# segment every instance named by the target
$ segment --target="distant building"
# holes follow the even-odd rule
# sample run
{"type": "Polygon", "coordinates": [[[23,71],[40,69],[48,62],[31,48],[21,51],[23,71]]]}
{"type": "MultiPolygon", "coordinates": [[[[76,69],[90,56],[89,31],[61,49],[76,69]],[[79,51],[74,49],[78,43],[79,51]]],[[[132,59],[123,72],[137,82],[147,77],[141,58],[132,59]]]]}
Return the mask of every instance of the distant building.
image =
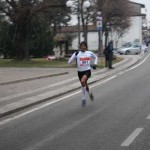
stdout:
{"type": "Polygon", "coordinates": [[[146,5],[137,3],[131,2],[130,3],[132,6],[134,10],[134,11],[130,18],[131,20],[131,25],[130,27],[123,37],[120,39],[119,44],[120,45],[121,45],[127,42],[134,42],[135,40],[139,40],[140,43],[142,43],[143,36],[141,35],[143,35],[142,30],[143,20],[145,20],[146,16],[146,14],[142,14],[141,12],[141,8],[145,8],[145,6],[146,5]]]}
{"type": "MultiPolygon", "coordinates": [[[[130,18],[131,20],[131,25],[124,35],[119,39],[117,39],[117,36],[115,32],[110,33],[109,36],[109,40],[113,40],[115,45],[115,46],[119,47],[123,44],[127,42],[134,42],[135,40],[141,42],[142,42],[142,29],[143,19],[145,19],[146,15],[141,13],[141,8],[145,8],[145,6],[146,5],[133,2],[130,2],[130,3],[134,10],[134,13],[132,13],[130,18]],[[116,42],[117,40],[117,45],[115,44],[116,42]]],[[[98,48],[98,32],[95,25],[89,25],[88,28],[88,46],[89,50],[97,50],[98,48]]],[[[71,27],[63,28],[63,32],[71,32],[69,33],[77,32],[78,30],[77,26],[69,26],[71,27]]],[[[78,36],[77,38],[73,40],[71,49],[78,49],[78,36]]],[[[84,40],[83,36],[83,32],[81,32],[80,37],[81,41],[83,41],[84,40]]],[[[104,38],[105,38],[103,34],[103,47],[104,45],[104,38]]],[[[82,27],[81,26],[80,31],[82,31],[82,27]]]]}

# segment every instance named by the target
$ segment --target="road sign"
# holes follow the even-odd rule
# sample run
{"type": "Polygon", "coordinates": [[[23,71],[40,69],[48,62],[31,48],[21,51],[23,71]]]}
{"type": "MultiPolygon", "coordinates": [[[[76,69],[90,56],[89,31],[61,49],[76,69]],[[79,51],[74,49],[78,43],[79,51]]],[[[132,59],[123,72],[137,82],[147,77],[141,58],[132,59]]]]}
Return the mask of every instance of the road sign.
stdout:
{"type": "Polygon", "coordinates": [[[98,21],[97,22],[97,30],[102,30],[102,20],[98,21]]]}

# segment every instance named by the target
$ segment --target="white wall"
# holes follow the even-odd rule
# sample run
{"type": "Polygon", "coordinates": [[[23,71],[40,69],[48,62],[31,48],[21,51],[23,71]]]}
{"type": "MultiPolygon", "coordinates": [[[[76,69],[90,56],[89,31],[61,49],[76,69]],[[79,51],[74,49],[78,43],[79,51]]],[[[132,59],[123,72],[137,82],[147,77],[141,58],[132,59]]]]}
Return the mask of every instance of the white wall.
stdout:
{"type": "MultiPolygon", "coordinates": [[[[140,17],[136,16],[138,17],[131,17],[131,26],[127,31],[124,36],[120,39],[119,38],[118,47],[119,47],[123,44],[127,42],[132,42],[136,39],[139,39],[141,43],[142,41],[142,17],[138,16],[140,17]]],[[[88,49],[91,50],[97,50],[98,48],[98,32],[89,32],[88,35],[88,49]]],[[[72,45],[72,49],[77,49],[78,45],[78,38],[77,38],[73,41],[72,45]]],[[[115,43],[116,39],[117,41],[115,33],[110,33],[109,40],[111,40],[112,39],[115,43]]],[[[83,34],[82,32],[81,35],[81,41],[83,41],[84,40],[82,36],[83,34]]],[[[104,41],[105,43],[104,38],[105,38],[103,35],[103,47],[104,45],[104,41]]]]}
{"type": "MultiPolygon", "coordinates": [[[[88,35],[88,49],[91,50],[97,50],[98,48],[98,38],[99,40],[98,36],[98,32],[89,32],[88,35]]],[[[72,44],[72,48],[75,49],[77,49],[78,43],[78,38],[74,39],[76,40],[73,40],[72,44]]],[[[83,39],[84,40],[82,36],[83,34],[82,32],[80,38],[82,43],[83,39]]]]}
{"type": "Polygon", "coordinates": [[[127,42],[134,42],[135,39],[139,39],[140,42],[142,42],[142,17],[131,17],[131,25],[130,27],[125,34],[119,41],[119,45],[121,45],[127,42]]]}

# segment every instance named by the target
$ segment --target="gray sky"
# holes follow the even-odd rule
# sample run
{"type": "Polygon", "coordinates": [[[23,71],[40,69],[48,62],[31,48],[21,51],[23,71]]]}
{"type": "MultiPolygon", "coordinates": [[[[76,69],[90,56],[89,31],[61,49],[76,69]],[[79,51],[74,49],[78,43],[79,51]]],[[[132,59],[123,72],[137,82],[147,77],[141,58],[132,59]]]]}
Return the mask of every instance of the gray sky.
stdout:
{"type": "Polygon", "coordinates": [[[142,10],[142,13],[146,13],[147,14],[147,18],[149,22],[150,20],[150,0],[130,0],[130,1],[142,4],[145,4],[146,11],[144,10],[142,10]]]}
{"type": "MultiPolygon", "coordinates": [[[[143,13],[147,14],[147,19],[150,23],[150,0],[130,0],[130,1],[142,4],[144,4],[146,9],[142,10],[142,14],[143,13]],[[146,11],[145,12],[145,10],[146,10],[146,11]]],[[[74,17],[73,18],[71,22],[73,24],[77,23],[77,21],[76,16],[74,17]],[[75,22],[75,20],[76,20],[76,21],[75,22]]]]}

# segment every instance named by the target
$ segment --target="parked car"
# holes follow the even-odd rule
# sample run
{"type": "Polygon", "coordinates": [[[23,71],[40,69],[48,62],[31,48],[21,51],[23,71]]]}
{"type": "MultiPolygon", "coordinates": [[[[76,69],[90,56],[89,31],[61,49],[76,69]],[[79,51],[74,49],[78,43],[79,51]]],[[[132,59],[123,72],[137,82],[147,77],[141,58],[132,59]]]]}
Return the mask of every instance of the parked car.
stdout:
{"type": "Polygon", "coordinates": [[[130,42],[126,42],[128,43],[124,43],[122,46],[122,47],[126,47],[132,45],[134,43],[130,42]]]}
{"type": "Polygon", "coordinates": [[[142,45],[129,43],[122,46],[122,47],[118,49],[118,53],[121,54],[129,55],[132,54],[137,54],[141,53],[142,49],[141,50],[141,46],[142,45]]]}

